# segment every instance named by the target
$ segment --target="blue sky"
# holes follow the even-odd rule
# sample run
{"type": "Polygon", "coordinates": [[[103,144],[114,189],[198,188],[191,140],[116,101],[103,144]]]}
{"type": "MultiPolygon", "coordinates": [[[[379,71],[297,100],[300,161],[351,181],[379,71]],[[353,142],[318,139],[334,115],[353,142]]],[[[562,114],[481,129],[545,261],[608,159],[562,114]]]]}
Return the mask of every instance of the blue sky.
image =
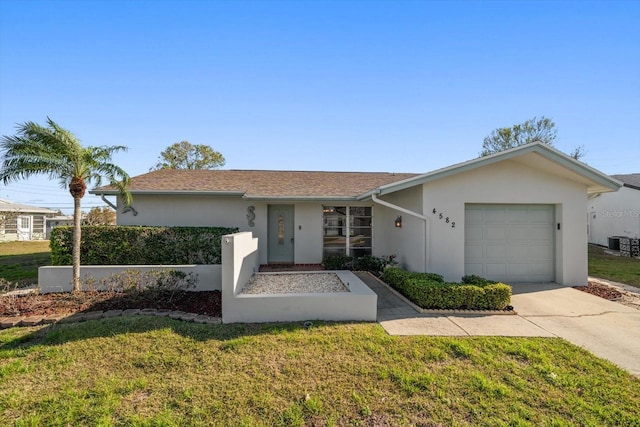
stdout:
{"type": "MultiPolygon", "coordinates": [[[[268,169],[425,172],[478,157],[483,139],[495,128],[509,126],[537,116],[551,117],[558,127],[557,149],[567,152],[582,144],[586,150],[585,162],[607,174],[640,173],[640,1],[302,1],[0,0],[0,135],[14,134],[15,124],[30,121],[43,123],[48,116],[77,135],[84,145],[126,145],[130,150],[113,158],[132,176],[148,172],[164,148],[181,140],[210,145],[225,155],[229,169],[268,169]]],[[[72,198],[54,182],[41,178],[0,186],[0,197],[23,203],[71,210],[72,198]]],[[[83,199],[85,208],[104,204],[94,195],[83,199]]]]}

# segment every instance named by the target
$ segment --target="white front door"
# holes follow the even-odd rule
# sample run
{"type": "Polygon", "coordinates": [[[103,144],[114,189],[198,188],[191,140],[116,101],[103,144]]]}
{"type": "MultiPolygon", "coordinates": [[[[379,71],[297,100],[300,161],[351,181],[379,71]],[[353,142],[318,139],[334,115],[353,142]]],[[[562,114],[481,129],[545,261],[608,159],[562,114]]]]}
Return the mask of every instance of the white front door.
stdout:
{"type": "Polygon", "coordinates": [[[31,240],[31,228],[32,218],[29,216],[19,216],[16,218],[17,240],[23,241],[27,240],[31,240]]]}

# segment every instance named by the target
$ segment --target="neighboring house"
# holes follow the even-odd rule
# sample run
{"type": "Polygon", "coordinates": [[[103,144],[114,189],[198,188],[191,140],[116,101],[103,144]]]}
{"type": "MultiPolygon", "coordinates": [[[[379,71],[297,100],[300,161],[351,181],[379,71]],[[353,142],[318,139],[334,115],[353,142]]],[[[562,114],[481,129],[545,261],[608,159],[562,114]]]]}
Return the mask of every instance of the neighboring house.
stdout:
{"type": "MultiPolygon", "coordinates": [[[[424,174],[226,170],[159,170],[132,178],[130,190],[134,198],[133,209],[125,209],[119,199],[117,219],[119,225],[234,226],[258,236],[260,263],[320,263],[324,256],[336,254],[384,256],[394,254],[402,267],[415,271],[428,271],[441,274],[449,281],[458,281],[466,273],[509,282],[556,282],[566,284],[585,284],[587,277],[587,222],[584,214],[589,196],[617,190],[622,185],[614,179],[544,144],[533,143],[424,174]]],[[[107,186],[91,190],[92,194],[117,196],[117,189],[107,186]]]]}
{"type": "Polygon", "coordinates": [[[46,218],[46,239],[50,239],[52,228],[59,226],[74,226],[74,219],[72,215],[57,215],[52,217],[46,218]]]}
{"type": "Polygon", "coordinates": [[[640,238],[640,173],[621,175],[612,175],[612,177],[622,182],[623,186],[618,192],[612,193],[595,194],[589,200],[588,206],[589,228],[589,242],[600,245],[608,246],[610,237],[618,236],[634,238],[640,238]]]}
{"type": "Polygon", "coordinates": [[[46,218],[57,215],[57,211],[45,208],[31,206],[22,204],[14,203],[8,200],[0,199],[0,241],[31,240],[41,240],[46,239],[45,226],[46,218]]]}

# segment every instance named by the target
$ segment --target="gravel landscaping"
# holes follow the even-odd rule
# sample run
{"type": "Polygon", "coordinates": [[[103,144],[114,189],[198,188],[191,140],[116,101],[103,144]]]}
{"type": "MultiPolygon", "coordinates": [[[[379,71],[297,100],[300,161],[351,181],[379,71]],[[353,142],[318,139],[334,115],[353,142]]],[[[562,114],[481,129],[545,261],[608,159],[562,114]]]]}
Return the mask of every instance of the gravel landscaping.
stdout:
{"type": "Polygon", "coordinates": [[[294,274],[255,274],[241,292],[245,294],[277,294],[300,293],[324,293],[349,292],[349,290],[343,283],[335,273],[296,273],[294,274]]]}

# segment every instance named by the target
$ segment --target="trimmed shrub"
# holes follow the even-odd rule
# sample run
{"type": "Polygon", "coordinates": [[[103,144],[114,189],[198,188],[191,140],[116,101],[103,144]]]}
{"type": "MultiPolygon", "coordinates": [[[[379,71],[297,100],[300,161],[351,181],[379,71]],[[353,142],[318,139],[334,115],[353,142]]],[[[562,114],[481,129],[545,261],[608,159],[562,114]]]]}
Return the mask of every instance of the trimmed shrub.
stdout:
{"type": "Polygon", "coordinates": [[[353,260],[352,267],[353,270],[362,271],[368,271],[376,274],[384,270],[389,261],[372,255],[364,255],[353,260]]]}
{"type": "MultiPolygon", "coordinates": [[[[132,226],[82,226],[81,264],[88,265],[145,265],[214,264],[221,264],[221,239],[223,235],[238,232],[237,228],[205,227],[154,227],[132,226]]],[[[70,265],[72,261],[72,235],[73,227],[57,227],[52,230],[50,244],[52,265],[70,265]]]]}
{"type": "Polygon", "coordinates": [[[511,287],[502,283],[498,283],[476,276],[468,280],[478,284],[456,283],[445,283],[440,275],[429,273],[418,273],[410,272],[397,268],[387,268],[382,275],[382,280],[400,292],[420,307],[428,309],[466,309],[489,310],[503,310],[510,304],[511,292],[511,287]]]}
{"type": "Polygon", "coordinates": [[[345,255],[332,255],[324,258],[322,262],[323,267],[327,270],[352,270],[353,258],[345,255]]]}
{"type": "Polygon", "coordinates": [[[487,279],[484,278],[476,275],[466,275],[462,277],[462,283],[467,284],[483,286],[491,284],[499,283],[498,282],[487,279]]]}

